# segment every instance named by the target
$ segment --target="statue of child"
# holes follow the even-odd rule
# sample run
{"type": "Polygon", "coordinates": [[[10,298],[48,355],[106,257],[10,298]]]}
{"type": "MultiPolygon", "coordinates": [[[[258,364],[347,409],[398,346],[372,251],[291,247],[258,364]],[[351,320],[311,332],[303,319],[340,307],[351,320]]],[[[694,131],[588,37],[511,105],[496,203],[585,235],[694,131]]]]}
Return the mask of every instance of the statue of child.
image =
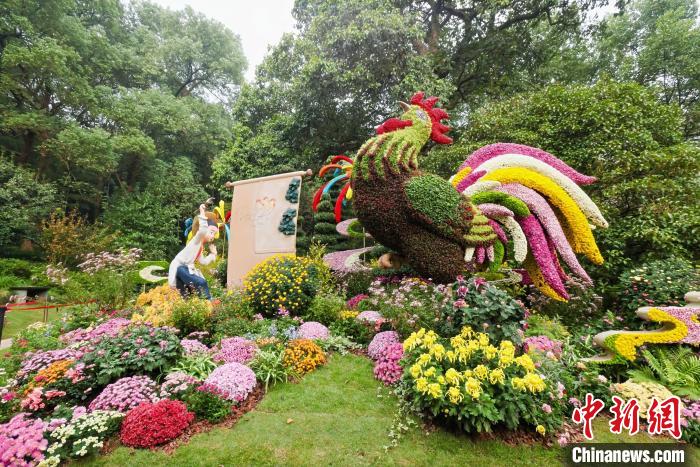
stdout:
{"type": "Polygon", "coordinates": [[[206,212],[206,206],[202,203],[199,208],[200,213],[193,223],[192,228],[194,234],[190,242],[175,257],[170,264],[168,278],[168,282],[171,288],[177,289],[184,297],[192,293],[197,292],[210,300],[212,299],[207,281],[199,270],[195,266],[196,261],[205,266],[216,260],[217,253],[215,244],[211,243],[214,239],[218,231],[217,219],[214,213],[206,212]],[[205,256],[202,255],[205,243],[209,243],[209,254],[205,256]]]}

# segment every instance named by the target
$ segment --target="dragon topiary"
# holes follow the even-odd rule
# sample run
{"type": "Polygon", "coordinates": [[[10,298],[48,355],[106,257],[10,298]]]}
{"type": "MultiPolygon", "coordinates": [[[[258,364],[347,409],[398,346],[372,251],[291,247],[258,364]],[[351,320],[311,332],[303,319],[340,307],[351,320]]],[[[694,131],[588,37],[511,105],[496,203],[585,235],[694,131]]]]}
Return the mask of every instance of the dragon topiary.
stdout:
{"type": "Polygon", "coordinates": [[[335,205],[335,220],[339,220],[346,199],[351,199],[360,222],[375,239],[404,257],[416,271],[437,281],[452,282],[459,275],[490,267],[495,269],[510,258],[524,265],[526,277],[548,296],[560,300],[569,298],[563,282],[568,278],[560,263],[560,257],[570,270],[590,284],[590,279],[578,261],[575,253],[582,253],[596,265],[604,261],[593,238],[590,224],[607,228],[607,223],[596,206],[579,186],[595,182],[595,178],[582,175],[549,153],[529,146],[502,143],[485,146],[472,153],[449,181],[419,169],[418,158],[422,147],[431,139],[440,145],[453,142],[446,134],[450,129],[440,121],[450,118],[445,110],[436,107],[437,97],[424,98],[424,92],[414,94],[409,104],[401,102],[403,113],[399,118],[391,118],[377,128],[377,134],[362,145],[353,160],[346,156],[336,156],[320,172],[321,176],[335,168],[335,177],[319,189],[314,198],[314,210],[321,198],[334,184],[345,181],[335,205]]]}

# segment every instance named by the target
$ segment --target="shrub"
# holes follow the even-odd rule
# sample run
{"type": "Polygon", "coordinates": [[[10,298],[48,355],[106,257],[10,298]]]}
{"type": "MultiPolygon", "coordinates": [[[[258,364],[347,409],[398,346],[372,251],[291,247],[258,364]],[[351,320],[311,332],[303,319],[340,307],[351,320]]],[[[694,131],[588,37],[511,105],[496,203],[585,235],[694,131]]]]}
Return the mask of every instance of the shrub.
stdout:
{"type": "Polygon", "coordinates": [[[148,448],[163,444],[180,436],[190,424],[194,418],[194,414],[188,411],[186,406],[182,401],[162,400],[155,403],[145,403],[129,411],[123,421],[120,434],[120,440],[124,445],[132,447],[148,448]]]}
{"type": "Polygon", "coordinates": [[[218,313],[214,315],[213,320],[212,332],[214,341],[220,340],[227,337],[236,336],[240,336],[248,334],[254,334],[260,332],[264,326],[268,325],[262,320],[253,321],[253,320],[246,318],[242,318],[235,316],[229,316],[222,313],[218,313]]]}
{"type": "Polygon", "coordinates": [[[314,298],[309,307],[301,316],[307,321],[317,321],[326,325],[330,325],[338,319],[341,311],[345,310],[345,304],[343,299],[337,295],[325,294],[318,294],[314,298]]]}
{"type": "Polygon", "coordinates": [[[335,334],[345,336],[355,342],[365,345],[371,340],[374,333],[374,325],[356,319],[358,315],[358,312],[345,311],[341,313],[339,320],[330,325],[330,330],[335,334]]]}
{"type": "Polygon", "coordinates": [[[210,355],[206,353],[194,353],[192,354],[186,355],[177,362],[174,366],[170,368],[170,372],[181,372],[192,376],[200,380],[206,379],[217,366],[210,355]]]}
{"type": "Polygon", "coordinates": [[[105,384],[114,379],[128,373],[159,373],[171,366],[182,352],[176,329],[164,327],[155,327],[144,325],[134,325],[118,336],[100,341],[92,350],[81,357],[81,361],[88,366],[92,365],[98,384],[105,384]]]}
{"type": "Polygon", "coordinates": [[[530,314],[527,319],[525,334],[527,336],[534,336],[543,335],[555,340],[562,340],[568,337],[570,334],[565,326],[560,323],[557,318],[551,318],[538,314],[530,314]]]}
{"type": "Polygon", "coordinates": [[[124,414],[116,411],[105,411],[97,410],[90,413],[79,415],[69,422],[55,428],[48,436],[50,444],[47,450],[47,464],[56,465],[69,459],[73,459],[97,454],[104,445],[105,441],[119,430],[120,424],[124,414]]]}
{"type": "Polygon", "coordinates": [[[448,340],[431,331],[421,330],[410,335],[403,344],[405,352],[403,360],[405,371],[401,381],[401,392],[411,398],[415,407],[421,411],[429,413],[438,420],[459,426],[466,432],[488,432],[501,425],[513,431],[522,425],[535,426],[540,434],[556,432],[565,416],[565,404],[563,391],[558,390],[557,381],[538,372],[532,359],[527,355],[516,356],[515,344],[506,340],[492,344],[487,334],[474,331],[466,325],[459,334],[448,340]]]}
{"type": "Polygon", "coordinates": [[[667,259],[648,262],[624,272],[620,277],[620,288],[619,301],[623,310],[633,314],[639,307],[648,306],[681,306],[684,294],[691,290],[696,290],[700,283],[700,274],[689,261],[678,258],[667,259]]]}
{"type": "Polygon", "coordinates": [[[399,342],[392,342],[383,347],[382,351],[377,358],[373,372],[374,372],[375,378],[387,385],[392,385],[399,381],[402,375],[403,370],[399,363],[403,355],[403,345],[399,342]]]}
{"type": "Polygon", "coordinates": [[[318,265],[309,258],[284,255],[278,255],[269,258],[255,266],[248,274],[244,280],[244,291],[254,310],[272,318],[280,307],[285,307],[293,316],[297,316],[307,309],[318,291],[319,286],[318,273],[318,265]]]}
{"type": "Polygon", "coordinates": [[[70,307],[64,312],[61,322],[63,331],[67,332],[87,328],[98,322],[100,306],[95,303],[89,303],[84,305],[78,305],[70,307]]]}
{"type": "MultiPolygon", "coordinates": [[[[391,327],[404,337],[422,327],[433,327],[438,310],[444,306],[449,300],[449,295],[444,285],[436,285],[422,279],[414,277],[391,278],[381,277],[374,281],[368,291],[370,297],[361,303],[363,309],[368,306],[379,311],[382,318],[390,323],[391,327]]],[[[366,318],[374,319],[368,311],[364,311],[357,317],[361,319],[366,318]]]]}
{"type": "Polygon", "coordinates": [[[209,331],[211,320],[211,305],[209,301],[195,297],[188,298],[190,299],[177,301],[173,306],[172,311],[172,317],[173,325],[180,330],[182,335],[186,335],[198,331],[209,331]]]}
{"type": "Polygon", "coordinates": [[[84,281],[86,286],[96,303],[104,308],[114,309],[123,308],[131,298],[136,283],[133,277],[137,262],[142,252],[139,248],[133,248],[129,250],[120,250],[114,253],[103,251],[99,253],[89,253],[84,256],[83,261],[77,267],[86,274],[84,281]]]}
{"type": "Polygon", "coordinates": [[[298,328],[297,333],[297,338],[308,339],[325,339],[329,337],[330,333],[327,327],[322,324],[318,322],[309,321],[304,323],[298,328]]]}
{"type": "Polygon", "coordinates": [[[205,380],[205,384],[216,387],[227,400],[239,402],[244,401],[256,386],[256,377],[253,371],[248,367],[239,363],[226,363],[213,371],[205,380]]]}
{"type": "Polygon", "coordinates": [[[315,370],[317,367],[326,363],[325,355],[322,349],[315,343],[311,340],[307,339],[296,339],[291,341],[285,350],[283,359],[286,366],[290,368],[296,373],[301,376],[315,370]]]}
{"type": "Polygon", "coordinates": [[[33,465],[44,459],[44,452],[49,444],[43,435],[47,425],[42,420],[34,420],[27,418],[27,413],[20,413],[13,417],[8,423],[0,425],[0,463],[7,466],[18,465],[33,465]]]}
{"type": "Polygon", "coordinates": [[[255,342],[249,340],[241,337],[224,338],[220,343],[218,352],[213,355],[213,360],[217,362],[232,363],[239,363],[244,364],[250,361],[255,355],[258,350],[255,342]]]}
{"type": "Polygon", "coordinates": [[[132,320],[136,322],[144,322],[149,323],[155,326],[173,325],[172,316],[174,305],[183,300],[179,292],[170,288],[169,284],[164,284],[139,295],[136,301],[136,306],[142,308],[142,312],[133,315],[132,320]]]}
{"type": "Polygon", "coordinates": [[[534,286],[529,286],[529,293],[526,298],[533,312],[552,318],[556,318],[567,326],[575,326],[582,320],[589,320],[599,318],[602,313],[602,297],[596,294],[595,289],[576,277],[572,277],[564,283],[569,295],[569,300],[565,302],[554,300],[544,295],[534,286]]]}
{"type": "Polygon", "coordinates": [[[122,378],[111,384],[107,385],[99,395],[90,403],[89,408],[92,411],[99,410],[116,411],[124,413],[144,402],[153,402],[158,400],[158,392],[156,383],[150,378],[146,376],[134,376],[122,378]]]}
{"type": "Polygon", "coordinates": [[[360,271],[356,271],[348,272],[339,277],[338,281],[342,289],[346,290],[347,296],[353,297],[362,294],[366,294],[375,278],[374,274],[371,271],[364,270],[360,271]]]}
{"type": "Polygon", "coordinates": [[[384,352],[385,347],[395,343],[400,342],[400,339],[398,333],[394,331],[384,331],[376,334],[368,346],[368,356],[374,360],[377,360],[384,352]]]}
{"type": "Polygon", "coordinates": [[[490,285],[482,279],[472,278],[466,281],[460,277],[454,287],[454,300],[443,307],[435,331],[446,337],[456,336],[464,326],[482,330],[494,341],[508,340],[519,346],[521,342],[520,330],[525,320],[525,309],[505,292],[496,287],[490,285]]]}
{"type": "Polygon", "coordinates": [[[200,385],[200,386],[188,392],[183,396],[183,400],[190,411],[194,412],[197,418],[206,420],[212,423],[217,423],[223,420],[231,414],[233,403],[226,399],[222,392],[215,387],[210,385],[200,385]]]}
{"type": "Polygon", "coordinates": [[[61,263],[70,266],[76,266],[82,259],[85,254],[108,250],[114,243],[117,237],[117,233],[110,229],[98,223],[91,224],[76,211],[71,211],[66,214],[56,211],[51,214],[41,225],[41,234],[40,243],[44,250],[48,261],[53,264],[61,263]]]}

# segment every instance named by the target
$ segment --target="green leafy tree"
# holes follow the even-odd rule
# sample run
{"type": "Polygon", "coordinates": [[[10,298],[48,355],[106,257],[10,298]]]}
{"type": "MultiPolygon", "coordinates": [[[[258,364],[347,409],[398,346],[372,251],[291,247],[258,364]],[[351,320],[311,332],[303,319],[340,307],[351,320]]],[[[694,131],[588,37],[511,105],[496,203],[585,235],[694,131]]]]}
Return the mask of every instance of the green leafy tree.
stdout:
{"type": "Polygon", "coordinates": [[[587,268],[600,286],[613,286],[622,271],[646,260],[682,256],[698,261],[700,218],[697,208],[700,188],[696,174],[700,168],[700,149],[684,141],[682,130],[683,118],[678,106],[659,103],[652,92],[635,83],[620,83],[604,80],[593,86],[551,86],[543,90],[490,104],[473,114],[467,127],[452,147],[434,149],[426,159],[425,168],[445,176],[452,174],[471,151],[486,144],[497,142],[512,142],[539,147],[552,153],[583,173],[598,177],[598,182],[586,189],[610,223],[610,228],[596,231],[595,235],[605,259],[604,266],[587,268]]]}
{"type": "Polygon", "coordinates": [[[20,240],[26,238],[36,241],[38,229],[41,219],[47,215],[57,207],[61,206],[58,200],[55,187],[50,184],[38,183],[34,182],[34,175],[31,170],[16,166],[4,156],[0,155],[0,247],[5,252],[8,248],[18,246],[20,240]]]}
{"type": "Polygon", "coordinates": [[[156,167],[155,160],[170,162],[181,155],[192,161],[196,169],[198,183],[206,183],[211,173],[211,162],[231,138],[229,100],[240,84],[246,64],[238,37],[218,23],[188,9],[171,11],[150,3],[123,4],[117,0],[94,2],[71,0],[46,2],[9,0],[0,5],[0,147],[18,166],[32,168],[38,181],[51,182],[68,205],[90,215],[91,220],[100,216],[103,199],[118,190],[130,192],[136,190],[149,180],[148,168],[156,167]]]}
{"type": "Polygon", "coordinates": [[[687,137],[697,137],[700,133],[700,25],[698,21],[698,3],[694,0],[634,0],[626,9],[624,14],[607,17],[602,25],[598,45],[599,65],[601,70],[621,80],[633,80],[656,89],[661,100],[667,104],[674,103],[684,108],[685,118],[684,132],[687,137]]]}

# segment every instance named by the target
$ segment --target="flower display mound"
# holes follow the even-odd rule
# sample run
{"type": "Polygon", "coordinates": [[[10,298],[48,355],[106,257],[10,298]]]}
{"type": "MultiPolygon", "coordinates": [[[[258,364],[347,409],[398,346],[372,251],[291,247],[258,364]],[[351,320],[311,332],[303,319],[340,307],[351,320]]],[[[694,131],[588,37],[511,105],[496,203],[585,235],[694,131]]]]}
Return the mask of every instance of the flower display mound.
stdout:
{"type": "Polygon", "coordinates": [[[515,344],[507,340],[492,343],[487,334],[473,331],[470,327],[465,326],[458,335],[448,339],[441,337],[434,332],[423,329],[411,334],[403,343],[404,353],[403,361],[405,370],[400,383],[402,392],[412,399],[415,405],[438,420],[461,427],[466,432],[488,432],[499,426],[513,430],[528,424],[542,435],[556,432],[566,415],[566,403],[563,384],[552,374],[544,374],[527,354],[517,356],[515,344]]]}
{"type": "Polygon", "coordinates": [[[297,332],[297,338],[308,339],[326,339],[330,336],[330,332],[328,328],[324,325],[318,322],[312,321],[303,323],[298,329],[297,332]]]}
{"type": "Polygon", "coordinates": [[[45,422],[41,420],[28,418],[28,414],[24,413],[19,413],[12,418],[8,423],[0,425],[0,465],[7,466],[30,466],[35,465],[44,459],[44,453],[48,446],[48,442],[43,435],[47,427],[45,422]]]}
{"type": "Polygon", "coordinates": [[[190,424],[194,418],[194,414],[188,411],[184,402],[165,399],[154,403],[144,403],[129,411],[123,421],[120,433],[120,440],[126,446],[142,448],[149,448],[166,443],[180,436],[190,424]]]}
{"type": "Polygon", "coordinates": [[[403,369],[399,363],[403,356],[403,345],[399,342],[393,342],[384,346],[381,352],[377,358],[375,366],[373,371],[376,379],[387,385],[393,385],[399,381],[403,373],[403,369]]]}
{"type": "Polygon", "coordinates": [[[378,360],[384,354],[386,346],[400,342],[399,334],[395,331],[384,331],[376,334],[368,346],[368,356],[374,360],[378,360]]]}
{"type": "Polygon", "coordinates": [[[289,311],[291,315],[296,316],[308,308],[318,291],[319,285],[319,269],[327,267],[307,257],[298,257],[290,255],[275,255],[258,264],[248,273],[243,282],[245,296],[255,311],[269,317],[273,317],[282,307],[289,311]]]}
{"type": "Polygon", "coordinates": [[[204,386],[212,386],[218,390],[217,392],[228,400],[238,402],[244,401],[252,392],[256,386],[256,377],[254,372],[248,367],[242,364],[233,362],[222,365],[215,369],[205,380],[204,386]]]}
{"type": "Polygon", "coordinates": [[[144,402],[154,402],[158,400],[158,388],[156,382],[146,376],[135,376],[122,378],[104,388],[100,394],[89,404],[89,411],[101,410],[108,411],[116,411],[124,413],[144,402]]]}
{"type": "Polygon", "coordinates": [[[284,365],[293,370],[297,375],[302,376],[313,371],[318,367],[326,363],[326,358],[322,349],[313,341],[309,339],[295,339],[290,341],[284,352],[283,359],[284,365]]]}
{"type": "Polygon", "coordinates": [[[258,348],[254,341],[249,340],[239,336],[222,339],[219,345],[219,349],[213,356],[213,360],[217,362],[230,363],[239,363],[244,364],[253,359],[258,350],[258,348]]]}

